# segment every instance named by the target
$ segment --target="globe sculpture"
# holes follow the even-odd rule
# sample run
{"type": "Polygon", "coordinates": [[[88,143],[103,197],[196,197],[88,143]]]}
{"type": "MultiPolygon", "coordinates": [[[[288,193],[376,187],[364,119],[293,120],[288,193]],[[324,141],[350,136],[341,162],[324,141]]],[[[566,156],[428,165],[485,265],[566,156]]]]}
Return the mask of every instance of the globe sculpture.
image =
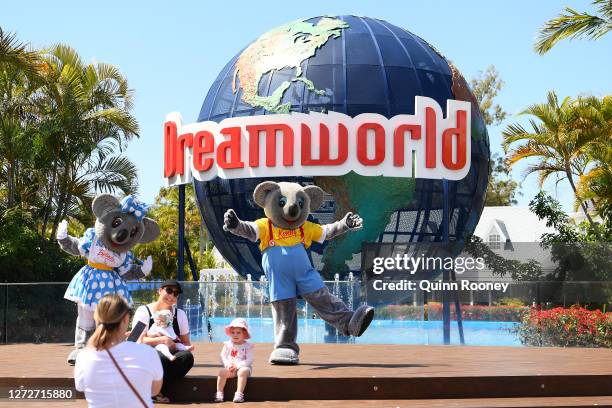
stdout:
{"type": "MultiPolygon", "coordinates": [[[[228,62],[210,88],[200,111],[198,121],[219,121],[232,117],[294,112],[340,112],[352,116],[364,113],[378,113],[388,118],[400,114],[414,114],[415,95],[431,97],[446,111],[446,99],[464,100],[472,103],[471,165],[469,174],[462,181],[449,182],[449,240],[460,241],[473,232],[483,207],[488,178],[489,158],[488,135],[476,101],[462,75],[443,55],[421,38],[405,30],[378,19],[352,16],[326,16],[294,21],[266,32],[228,62]]],[[[318,185],[329,194],[322,208],[313,215],[313,220],[322,224],[337,220],[349,210],[363,216],[365,228],[359,232],[348,234],[323,246],[315,244],[310,248],[313,265],[327,278],[361,270],[363,243],[422,243],[442,240],[443,185],[441,180],[381,177],[367,177],[351,173],[338,177],[285,178],[282,180],[318,185]]],[[[250,274],[255,281],[262,275],[260,251],[256,245],[222,230],[223,213],[233,207],[242,220],[253,220],[265,216],[252,200],[253,189],[263,179],[240,179],[228,180],[218,178],[208,182],[194,181],[195,190],[205,224],[216,247],[237,272],[244,276],[250,274]]]]}

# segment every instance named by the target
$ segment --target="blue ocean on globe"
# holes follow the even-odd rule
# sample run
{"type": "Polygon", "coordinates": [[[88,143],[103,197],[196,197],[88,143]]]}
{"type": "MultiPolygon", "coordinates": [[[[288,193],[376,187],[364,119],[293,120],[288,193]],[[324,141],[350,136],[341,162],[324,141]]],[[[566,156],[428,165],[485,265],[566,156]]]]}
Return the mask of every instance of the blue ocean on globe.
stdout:
{"type": "MultiPolygon", "coordinates": [[[[449,182],[449,239],[460,242],[474,231],[484,204],[489,168],[489,143],[486,128],[475,99],[462,75],[446,58],[424,40],[408,31],[378,19],[353,16],[326,16],[295,21],[273,29],[259,37],[227,63],[211,86],[202,105],[198,120],[219,122],[225,118],[293,112],[340,112],[354,117],[362,113],[377,113],[389,118],[399,114],[414,114],[416,94],[435,99],[445,113],[448,98],[472,102],[471,168],[464,180],[449,182]]],[[[323,224],[338,220],[348,211],[358,212],[364,219],[364,229],[322,244],[313,244],[310,254],[314,267],[329,279],[338,274],[344,279],[348,272],[359,273],[362,268],[362,250],[364,243],[428,243],[442,240],[443,185],[441,180],[380,177],[367,177],[351,173],[338,177],[285,178],[281,180],[318,185],[328,193],[323,206],[310,219],[323,224]]],[[[223,213],[232,207],[242,220],[253,220],[263,217],[263,210],[256,206],[252,198],[253,189],[264,179],[216,179],[206,182],[194,181],[195,191],[205,224],[216,247],[237,272],[244,276],[250,274],[255,281],[262,275],[261,254],[257,245],[222,230],[223,213]]]]}

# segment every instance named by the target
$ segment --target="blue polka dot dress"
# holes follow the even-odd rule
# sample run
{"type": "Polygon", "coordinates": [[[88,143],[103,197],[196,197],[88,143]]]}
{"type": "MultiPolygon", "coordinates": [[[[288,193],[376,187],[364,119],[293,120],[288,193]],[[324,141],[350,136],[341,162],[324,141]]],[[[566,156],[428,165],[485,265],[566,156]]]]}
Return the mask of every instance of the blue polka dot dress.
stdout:
{"type": "Polygon", "coordinates": [[[101,298],[108,294],[117,294],[124,298],[131,307],[133,302],[128,290],[127,285],[121,276],[129,270],[133,264],[142,265],[142,262],[134,257],[131,251],[126,253],[119,253],[108,250],[96,236],[94,228],[89,228],[79,242],[78,248],[82,256],[87,258],[88,264],[81,268],[71,281],[63,297],[93,311],[101,298]]]}

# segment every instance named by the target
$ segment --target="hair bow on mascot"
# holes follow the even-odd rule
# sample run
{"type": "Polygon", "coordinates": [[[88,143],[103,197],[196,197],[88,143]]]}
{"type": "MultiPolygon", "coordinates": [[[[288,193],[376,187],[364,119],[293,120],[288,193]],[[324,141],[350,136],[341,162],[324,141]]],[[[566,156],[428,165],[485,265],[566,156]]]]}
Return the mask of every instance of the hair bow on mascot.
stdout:
{"type": "Polygon", "coordinates": [[[111,195],[104,194],[96,197],[91,206],[96,219],[95,227],[87,229],[84,235],[79,239],[69,236],[67,231],[68,225],[65,220],[60,223],[56,237],[61,248],[70,254],[87,258],[87,265],[81,268],[71,281],[63,297],[78,304],[78,314],[75,333],[75,348],[68,357],[69,364],[74,364],[79,351],[84,347],[95,328],[94,312],[100,298],[108,294],[118,294],[132,306],[132,299],[129,293],[126,281],[146,277],[152,269],[152,260],[150,256],[143,262],[135,258],[131,250],[137,243],[148,243],[156,239],[160,233],[157,223],[150,218],[146,218],[147,206],[130,196],[125,197],[121,202],[111,195]]]}
{"type": "Polygon", "coordinates": [[[262,263],[263,269],[270,283],[270,296],[274,321],[275,345],[269,359],[271,364],[299,364],[299,347],[296,342],[297,336],[297,323],[296,300],[298,295],[303,297],[314,309],[320,317],[346,335],[360,336],[367,329],[374,315],[374,308],[364,305],[352,312],[340,299],[330,293],[319,274],[313,267],[306,251],[313,241],[322,242],[336,237],[348,231],[362,228],[362,220],[357,214],[347,213],[343,219],[334,223],[321,225],[306,220],[310,214],[322,205],[324,194],[322,189],[314,185],[303,187],[299,184],[283,182],[279,183],[267,181],[259,184],[253,193],[255,203],[264,209],[266,217],[252,222],[241,221],[233,210],[229,208],[224,217],[224,229],[253,242],[260,241],[259,247],[262,252],[262,263]]]}

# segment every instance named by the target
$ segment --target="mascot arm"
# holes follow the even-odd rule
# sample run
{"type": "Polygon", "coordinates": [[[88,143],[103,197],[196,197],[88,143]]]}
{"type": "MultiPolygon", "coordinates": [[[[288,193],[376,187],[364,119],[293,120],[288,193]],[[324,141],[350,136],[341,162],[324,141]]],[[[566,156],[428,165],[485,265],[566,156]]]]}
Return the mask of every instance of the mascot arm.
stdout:
{"type": "Polygon", "coordinates": [[[360,230],[363,226],[363,220],[359,215],[348,212],[342,220],[329,224],[324,225],[323,227],[325,234],[325,239],[330,240],[350,230],[360,230]]]}
{"type": "Polygon", "coordinates": [[[79,241],[78,239],[70,236],[66,236],[65,238],[58,239],[58,242],[61,249],[66,252],[72,255],[76,256],[80,256],[81,254],[78,247],[79,241]]]}
{"type": "Polygon", "coordinates": [[[68,235],[68,222],[64,220],[60,222],[57,230],[56,237],[59,245],[62,250],[74,256],[83,256],[87,253],[94,234],[93,229],[87,230],[83,238],[79,239],[68,235]]]}
{"type": "Polygon", "coordinates": [[[224,217],[224,222],[223,229],[232,233],[236,235],[247,239],[255,243],[258,239],[257,227],[252,223],[240,220],[233,209],[226,210],[224,217]]]}
{"type": "Polygon", "coordinates": [[[145,277],[150,273],[152,266],[152,260],[150,255],[144,262],[134,257],[130,251],[127,255],[123,265],[118,268],[118,272],[122,278],[126,281],[131,280],[137,280],[141,279],[145,277]]]}
{"type": "Polygon", "coordinates": [[[127,271],[122,274],[120,273],[121,277],[126,281],[133,280],[138,280],[143,278],[146,276],[142,270],[141,266],[139,265],[133,264],[127,271]]]}

